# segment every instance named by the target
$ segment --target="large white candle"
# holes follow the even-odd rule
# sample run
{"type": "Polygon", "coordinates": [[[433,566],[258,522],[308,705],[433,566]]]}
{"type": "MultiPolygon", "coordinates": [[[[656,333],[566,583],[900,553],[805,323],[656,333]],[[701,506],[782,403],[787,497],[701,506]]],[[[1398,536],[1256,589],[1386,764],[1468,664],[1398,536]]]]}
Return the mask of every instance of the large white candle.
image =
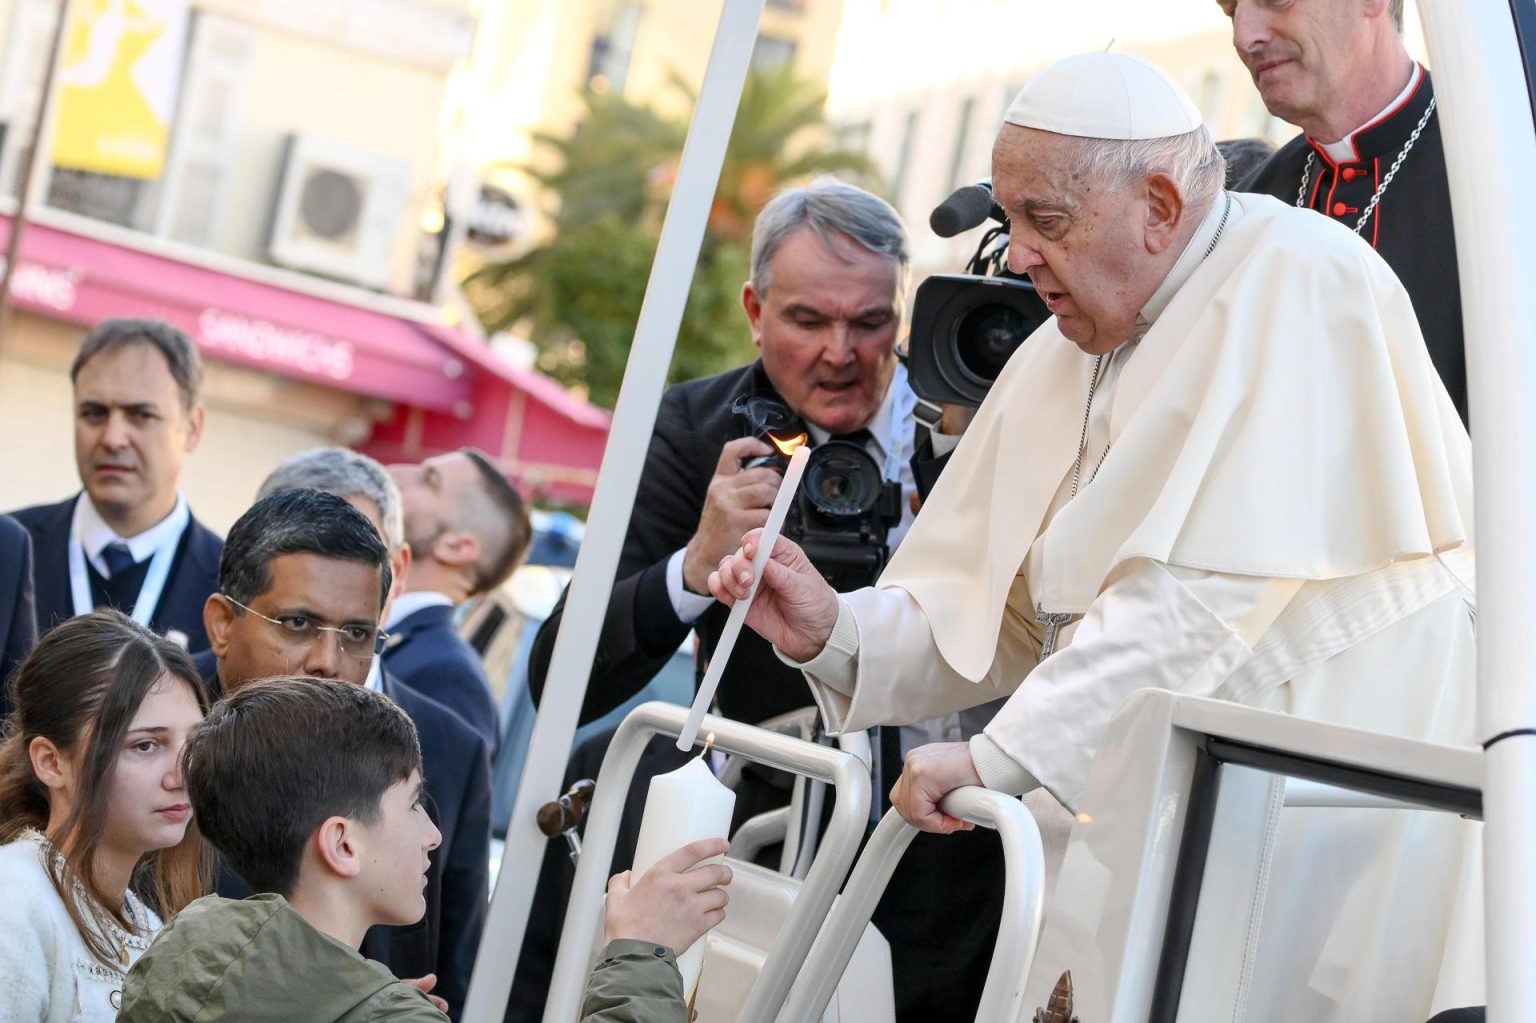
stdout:
{"type": "MultiPolygon", "coordinates": [[[[728,838],[736,794],[718,780],[699,756],[676,771],[654,777],[650,783],[633,865],[634,876],[638,878],[665,856],[692,842],[711,837],[728,838]]],[[[686,950],[676,950],[679,971],[682,975],[685,999],[691,1003],[702,965],[705,942],[702,938],[686,950]]]]}
{"type": "Polygon", "coordinates": [[[748,596],[733,605],[677,743],[679,750],[689,751],[696,741],[703,718],[711,703],[760,581],[806,467],[810,451],[803,443],[792,454],[759,541],[752,565],[753,582],[748,596]]]}

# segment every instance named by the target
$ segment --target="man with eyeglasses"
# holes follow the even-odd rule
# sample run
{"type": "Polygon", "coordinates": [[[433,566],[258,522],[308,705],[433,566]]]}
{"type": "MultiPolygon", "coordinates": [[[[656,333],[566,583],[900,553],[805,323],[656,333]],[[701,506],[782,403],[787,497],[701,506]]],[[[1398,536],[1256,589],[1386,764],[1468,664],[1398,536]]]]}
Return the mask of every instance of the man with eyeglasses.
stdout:
{"type": "MultiPolygon", "coordinates": [[[[219,590],[209,598],[203,612],[212,650],[197,659],[214,699],[257,679],[281,675],[306,675],[364,685],[387,636],[379,627],[394,581],[390,552],[370,516],[339,495],[312,489],[289,489],[260,499],[231,527],[220,564],[219,590]]],[[[423,920],[407,927],[374,927],[366,934],[361,951],[403,978],[420,978],[424,988],[434,976],[456,1019],[466,990],[484,916],[489,825],[489,771],[487,745],[471,726],[442,705],[386,678],[381,688],[412,717],[422,744],[427,806],[444,839],[431,854],[423,920]]],[[[228,870],[220,870],[218,893],[238,899],[250,894],[246,885],[228,870]]]]}
{"type": "Polygon", "coordinates": [[[363,515],[340,498],[315,491],[293,491],[259,501],[232,526],[220,563],[219,591],[209,597],[203,612],[221,688],[234,688],[257,678],[297,674],[362,684],[385,635],[377,626],[393,580],[388,554],[378,533],[363,515]],[[229,541],[239,537],[239,548],[229,541]]]}

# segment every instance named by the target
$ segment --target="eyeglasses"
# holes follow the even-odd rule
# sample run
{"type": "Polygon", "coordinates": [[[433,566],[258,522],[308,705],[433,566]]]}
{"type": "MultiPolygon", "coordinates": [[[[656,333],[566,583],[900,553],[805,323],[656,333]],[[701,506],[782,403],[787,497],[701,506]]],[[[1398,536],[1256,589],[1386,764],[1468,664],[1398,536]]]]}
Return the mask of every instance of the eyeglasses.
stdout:
{"type": "Polygon", "coordinates": [[[379,628],[360,625],[348,625],[339,627],[323,626],[304,615],[285,615],[275,618],[263,614],[225,594],[220,594],[230,603],[279,628],[290,646],[307,646],[325,633],[335,634],[342,652],[358,659],[367,660],[382,653],[390,635],[379,628]]]}

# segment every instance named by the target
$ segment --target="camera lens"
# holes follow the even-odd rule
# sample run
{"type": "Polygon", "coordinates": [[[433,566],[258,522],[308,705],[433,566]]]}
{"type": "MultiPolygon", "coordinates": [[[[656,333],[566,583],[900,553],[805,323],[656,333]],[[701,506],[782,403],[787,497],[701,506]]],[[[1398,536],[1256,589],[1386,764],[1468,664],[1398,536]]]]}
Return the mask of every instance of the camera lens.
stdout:
{"type": "Polygon", "coordinates": [[[957,323],[955,334],[955,350],[961,369],[977,382],[989,384],[997,378],[1011,356],[1035,326],[1019,309],[999,302],[979,305],[965,313],[957,323]]]}
{"type": "Polygon", "coordinates": [[[856,445],[843,441],[831,441],[813,449],[801,489],[817,513],[826,517],[837,519],[861,516],[873,508],[879,496],[882,483],[878,466],[871,457],[856,445]]]}

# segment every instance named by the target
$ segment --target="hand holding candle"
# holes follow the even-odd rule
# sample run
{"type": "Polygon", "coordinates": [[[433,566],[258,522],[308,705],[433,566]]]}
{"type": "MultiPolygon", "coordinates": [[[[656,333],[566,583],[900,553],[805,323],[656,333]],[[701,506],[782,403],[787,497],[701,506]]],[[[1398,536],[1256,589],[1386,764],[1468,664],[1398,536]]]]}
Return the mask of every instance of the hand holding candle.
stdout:
{"type": "Polygon", "coordinates": [[[677,744],[680,750],[687,751],[693,747],[704,716],[712,701],[725,666],[739,634],[764,568],[780,532],[805,470],[809,454],[809,447],[802,445],[793,452],[771,509],[768,520],[759,537],[757,552],[752,564],[752,592],[733,606],[715,649],[677,744]]]}
{"type": "Polygon", "coordinates": [[[728,897],[726,889],[732,878],[731,867],[718,861],[728,848],[727,839],[713,838],[693,842],[669,853],[640,877],[630,870],[611,877],[604,905],[605,943],[629,938],[676,950],[687,950],[724,919],[728,897]]]}

